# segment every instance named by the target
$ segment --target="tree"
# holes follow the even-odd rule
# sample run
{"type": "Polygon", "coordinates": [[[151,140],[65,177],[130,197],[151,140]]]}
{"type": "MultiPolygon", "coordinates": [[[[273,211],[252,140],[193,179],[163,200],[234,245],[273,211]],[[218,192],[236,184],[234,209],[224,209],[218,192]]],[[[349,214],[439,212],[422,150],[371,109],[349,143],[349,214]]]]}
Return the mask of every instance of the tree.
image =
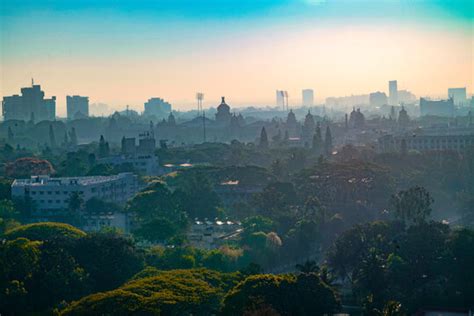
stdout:
{"type": "Polygon", "coordinates": [[[99,145],[99,152],[98,154],[100,158],[106,157],[109,156],[110,152],[109,145],[107,141],[106,143],[104,136],[102,135],[100,136],[99,145]]]}
{"type": "Polygon", "coordinates": [[[266,127],[262,127],[260,138],[259,147],[263,149],[269,148],[268,147],[268,139],[267,134],[265,128],[266,127]]]}
{"type": "Polygon", "coordinates": [[[312,273],[318,273],[320,269],[316,261],[312,260],[308,260],[301,264],[297,264],[295,267],[296,269],[302,273],[307,273],[305,274],[312,273]]]}
{"type": "Polygon", "coordinates": [[[159,242],[168,241],[175,237],[184,233],[184,230],[187,226],[187,218],[183,208],[179,203],[175,195],[162,183],[155,183],[144,191],[140,192],[132,199],[127,203],[126,211],[135,214],[138,226],[133,233],[139,238],[154,242],[159,242]]]}
{"type": "Polygon", "coordinates": [[[71,130],[69,133],[70,142],[72,146],[77,146],[78,142],[75,128],[73,126],[71,130]]]}
{"type": "Polygon", "coordinates": [[[117,287],[143,268],[144,261],[143,255],[135,246],[131,239],[125,237],[114,233],[94,233],[83,237],[76,242],[72,251],[73,256],[77,261],[87,272],[93,284],[94,291],[100,291],[109,290],[117,287]]]}
{"type": "Polygon", "coordinates": [[[8,137],[7,135],[8,139],[7,137],[8,144],[12,145],[14,142],[14,135],[12,130],[10,126],[8,128],[8,137]]]}
{"type": "Polygon", "coordinates": [[[326,129],[325,140],[325,154],[328,156],[330,156],[332,153],[333,146],[332,139],[331,131],[329,126],[328,125],[326,129]]]}
{"type": "Polygon", "coordinates": [[[318,123],[316,129],[316,131],[313,137],[312,146],[313,152],[317,155],[321,155],[323,151],[322,149],[323,143],[322,139],[321,130],[319,122],[318,123]]]}
{"type": "Polygon", "coordinates": [[[240,280],[239,275],[221,273],[204,269],[187,270],[155,271],[155,273],[143,278],[135,278],[117,289],[111,291],[89,295],[71,304],[61,311],[61,315],[67,316],[88,314],[107,315],[113,314],[122,315],[138,314],[143,315],[213,315],[218,314],[222,298],[227,289],[240,280]]]}
{"type": "Polygon", "coordinates": [[[40,159],[33,157],[24,157],[15,160],[15,161],[6,165],[5,172],[7,176],[14,178],[28,178],[34,175],[52,175],[55,171],[53,167],[49,161],[40,159]]]}
{"type": "Polygon", "coordinates": [[[406,223],[412,222],[415,223],[419,223],[425,221],[432,211],[431,206],[433,202],[433,199],[428,192],[422,187],[416,186],[404,191],[402,191],[392,196],[390,202],[391,208],[394,213],[395,217],[406,223]]]}
{"type": "Polygon", "coordinates": [[[25,238],[17,238],[19,239],[9,240],[0,244],[0,309],[3,313],[20,314],[24,312],[28,302],[27,282],[31,282],[32,273],[37,267],[40,253],[39,248],[40,244],[37,242],[32,242],[25,238]]]}
{"type": "Polygon", "coordinates": [[[84,201],[82,197],[79,192],[75,191],[70,194],[68,201],[68,210],[72,212],[72,213],[76,213],[83,208],[84,204],[84,201]]]}
{"type": "Polygon", "coordinates": [[[50,123],[49,128],[49,143],[51,148],[56,148],[56,140],[53,128],[53,127],[50,123]]]}
{"type": "Polygon", "coordinates": [[[275,182],[267,185],[262,192],[256,195],[255,200],[256,205],[258,206],[264,216],[272,219],[276,219],[280,216],[288,213],[289,207],[296,204],[297,200],[297,196],[296,192],[292,183],[280,182],[275,182]]]}
{"type": "Polygon", "coordinates": [[[19,218],[20,212],[17,211],[13,202],[9,200],[0,200],[0,235],[2,235],[5,231],[10,230],[15,227],[20,225],[18,221],[17,221],[19,218]]]}
{"type": "Polygon", "coordinates": [[[246,312],[251,312],[266,307],[270,307],[278,313],[285,315],[314,315],[333,314],[339,307],[339,303],[334,290],[322,282],[315,273],[301,274],[297,276],[291,275],[254,275],[249,277],[228,292],[224,299],[224,306],[222,311],[224,315],[241,315],[246,312]]]}
{"type": "Polygon", "coordinates": [[[202,219],[207,218],[212,219],[218,216],[219,212],[218,208],[221,204],[220,198],[216,193],[213,188],[211,181],[207,178],[205,174],[191,174],[182,178],[178,188],[174,193],[175,199],[186,212],[190,218],[198,218],[202,219]]]}
{"type": "Polygon", "coordinates": [[[77,239],[85,236],[86,234],[82,231],[68,224],[61,223],[47,222],[43,222],[39,223],[36,223],[24,225],[15,228],[9,231],[4,235],[6,239],[12,240],[18,238],[26,238],[30,240],[40,241],[51,240],[60,238],[73,239],[77,239]]]}

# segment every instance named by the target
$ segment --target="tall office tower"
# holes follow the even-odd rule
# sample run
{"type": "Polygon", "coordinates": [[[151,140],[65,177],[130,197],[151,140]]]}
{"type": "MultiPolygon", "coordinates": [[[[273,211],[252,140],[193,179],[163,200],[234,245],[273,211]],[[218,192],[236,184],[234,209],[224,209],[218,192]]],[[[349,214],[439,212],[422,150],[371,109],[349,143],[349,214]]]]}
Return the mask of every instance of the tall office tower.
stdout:
{"type": "Polygon", "coordinates": [[[75,95],[73,96],[68,96],[66,97],[67,105],[67,118],[70,120],[82,118],[85,118],[89,116],[89,101],[88,97],[87,97],[75,95]]]}
{"type": "Polygon", "coordinates": [[[44,93],[41,89],[40,85],[34,85],[32,81],[32,86],[23,88],[21,90],[21,96],[19,95],[7,96],[3,98],[2,105],[2,111],[4,120],[20,120],[27,121],[31,120],[38,122],[45,120],[55,120],[55,115],[56,97],[53,96],[51,99],[44,99],[44,93]]]}
{"type": "Polygon", "coordinates": [[[168,116],[172,109],[172,107],[170,103],[161,98],[153,97],[155,98],[151,98],[145,103],[144,104],[144,115],[149,116],[155,116],[159,118],[163,117],[168,116]]]}
{"type": "Polygon", "coordinates": [[[397,81],[395,80],[391,80],[393,81],[389,81],[389,105],[398,105],[398,92],[397,81]]]}
{"type": "Polygon", "coordinates": [[[285,102],[284,95],[284,91],[280,90],[276,90],[276,104],[278,107],[285,108],[285,102]]]}
{"type": "Polygon", "coordinates": [[[467,105],[467,97],[466,88],[464,87],[462,88],[449,88],[448,91],[448,97],[453,99],[455,105],[458,106],[462,106],[467,105]]]}
{"type": "Polygon", "coordinates": [[[302,105],[305,106],[312,107],[314,104],[314,91],[311,89],[306,89],[302,90],[302,105]]]}

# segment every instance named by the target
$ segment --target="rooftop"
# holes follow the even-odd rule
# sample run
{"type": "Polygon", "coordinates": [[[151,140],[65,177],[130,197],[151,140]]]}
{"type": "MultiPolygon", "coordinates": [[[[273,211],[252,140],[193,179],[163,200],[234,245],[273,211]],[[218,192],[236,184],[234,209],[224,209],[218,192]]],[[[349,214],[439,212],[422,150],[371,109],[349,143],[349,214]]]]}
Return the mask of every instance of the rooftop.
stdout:
{"type": "Polygon", "coordinates": [[[122,178],[133,174],[131,173],[121,173],[117,175],[107,176],[99,176],[77,177],[71,177],[53,178],[48,175],[31,176],[31,178],[27,179],[17,179],[13,182],[12,186],[32,186],[53,185],[57,186],[66,185],[75,185],[82,186],[87,185],[104,183],[122,178]]]}

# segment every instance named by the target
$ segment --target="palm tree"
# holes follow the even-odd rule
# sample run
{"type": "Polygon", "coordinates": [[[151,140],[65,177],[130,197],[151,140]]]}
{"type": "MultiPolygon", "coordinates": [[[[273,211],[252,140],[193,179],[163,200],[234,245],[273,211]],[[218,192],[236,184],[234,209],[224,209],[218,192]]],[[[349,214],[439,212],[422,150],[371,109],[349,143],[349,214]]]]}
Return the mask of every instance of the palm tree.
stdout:
{"type": "Polygon", "coordinates": [[[313,273],[317,273],[321,270],[315,260],[308,260],[304,263],[302,264],[298,264],[294,267],[302,273],[306,274],[313,273]]]}

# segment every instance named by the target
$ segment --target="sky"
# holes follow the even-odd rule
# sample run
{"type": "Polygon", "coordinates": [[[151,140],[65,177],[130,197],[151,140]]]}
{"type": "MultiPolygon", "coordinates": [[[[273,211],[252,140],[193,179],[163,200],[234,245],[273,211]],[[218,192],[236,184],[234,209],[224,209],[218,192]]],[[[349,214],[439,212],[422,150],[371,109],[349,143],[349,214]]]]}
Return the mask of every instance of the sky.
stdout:
{"type": "Polygon", "coordinates": [[[57,95],[57,113],[64,116],[66,95],[88,95],[91,103],[105,103],[120,110],[126,106],[142,111],[144,102],[151,97],[161,97],[171,102],[175,108],[183,110],[195,108],[194,96],[199,90],[205,94],[204,107],[216,106],[223,95],[231,106],[275,104],[275,89],[288,90],[290,105],[300,105],[302,88],[314,89],[317,102],[323,102],[326,97],[369,93],[375,91],[388,92],[388,81],[396,79],[400,89],[407,89],[419,96],[446,97],[448,87],[467,87],[469,95],[474,90],[474,9],[472,0],[240,0],[40,0],[0,0],[0,92],[2,96],[19,93],[20,88],[29,85],[32,78],[41,85],[47,96],[57,95]]]}

